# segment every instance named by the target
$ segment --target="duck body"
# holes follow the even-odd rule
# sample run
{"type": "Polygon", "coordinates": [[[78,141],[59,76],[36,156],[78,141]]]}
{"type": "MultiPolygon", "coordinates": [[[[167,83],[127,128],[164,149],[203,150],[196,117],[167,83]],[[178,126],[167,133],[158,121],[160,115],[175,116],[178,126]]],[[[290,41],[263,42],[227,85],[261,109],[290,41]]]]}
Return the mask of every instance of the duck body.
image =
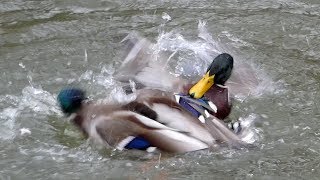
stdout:
{"type": "MultiPolygon", "coordinates": [[[[74,115],[72,121],[89,137],[99,143],[119,149],[134,149],[147,150],[151,148],[156,148],[162,151],[179,153],[199,150],[217,146],[222,142],[226,143],[235,142],[241,142],[241,140],[218,120],[212,117],[212,121],[202,123],[191,115],[188,111],[184,110],[180,105],[171,99],[162,96],[144,95],[151,91],[155,94],[155,90],[144,90],[143,94],[138,95],[136,100],[126,104],[97,104],[90,102],[82,101],[80,106],[73,111],[67,112],[74,115]]],[[[59,100],[62,109],[66,112],[62,102],[59,100]]],[[[65,93],[71,90],[65,90],[59,94],[65,93]]]]}
{"type": "MultiPolygon", "coordinates": [[[[214,105],[215,106],[214,111],[211,111],[207,109],[210,113],[212,115],[222,120],[226,118],[230,114],[232,106],[232,104],[231,99],[229,94],[229,90],[227,86],[225,86],[214,84],[204,95],[202,99],[208,104],[210,102],[212,102],[214,105]]],[[[182,92],[184,93],[183,94],[187,95],[189,90],[192,88],[193,84],[189,84],[185,86],[184,85],[182,92]]],[[[200,114],[197,115],[200,116],[200,114]]]]}

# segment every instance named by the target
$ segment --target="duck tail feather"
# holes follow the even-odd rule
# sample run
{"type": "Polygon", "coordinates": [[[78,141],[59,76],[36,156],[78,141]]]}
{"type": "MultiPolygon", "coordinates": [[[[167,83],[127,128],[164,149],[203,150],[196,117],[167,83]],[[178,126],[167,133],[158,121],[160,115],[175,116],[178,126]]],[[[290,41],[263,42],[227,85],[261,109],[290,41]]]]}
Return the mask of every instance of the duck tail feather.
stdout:
{"type": "Polygon", "coordinates": [[[223,122],[214,117],[210,118],[212,119],[207,119],[205,124],[211,134],[218,142],[225,143],[232,147],[239,148],[243,146],[244,144],[244,142],[235,134],[228,128],[225,126],[223,122]]]}

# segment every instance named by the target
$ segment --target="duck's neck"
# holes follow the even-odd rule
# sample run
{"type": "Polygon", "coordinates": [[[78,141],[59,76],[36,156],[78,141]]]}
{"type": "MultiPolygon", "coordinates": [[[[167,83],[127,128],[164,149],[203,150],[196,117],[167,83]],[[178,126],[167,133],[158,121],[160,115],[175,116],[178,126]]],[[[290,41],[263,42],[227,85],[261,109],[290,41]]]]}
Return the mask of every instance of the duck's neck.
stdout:
{"type": "Polygon", "coordinates": [[[75,117],[72,117],[72,121],[77,127],[82,128],[82,124],[84,120],[83,117],[78,114],[74,114],[73,116],[75,117]]]}
{"type": "Polygon", "coordinates": [[[74,119],[73,117],[72,121],[83,133],[87,138],[88,136],[88,134],[85,128],[84,127],[84,119],[81,115],[77,114],[75,114],[74,119]]]}
{"type": "Polygon", "coordinates": [[[83,127],[85,123],[84,121],[86,120],[85,118],[88,108],[91,103],[89,102],[83,101],[80,108],[72,114],[71,113],[71,117],[70,117],[73,123],[80,128],[82,129],[85,127],[83,127]]]}

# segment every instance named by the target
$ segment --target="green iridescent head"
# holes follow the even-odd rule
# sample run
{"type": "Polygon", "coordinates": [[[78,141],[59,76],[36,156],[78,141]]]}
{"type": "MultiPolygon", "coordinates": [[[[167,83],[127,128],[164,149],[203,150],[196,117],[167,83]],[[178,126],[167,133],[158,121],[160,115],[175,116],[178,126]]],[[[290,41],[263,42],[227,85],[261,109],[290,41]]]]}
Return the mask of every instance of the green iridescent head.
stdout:
{"type": "Polygon", "coordinates": [[[215,58],[208,68],[205,75],[189,90],[189,95],[194,98],[200,98],[215,84],[222,85],[226,84],[225,83],[229,78],[231,74],[233,67],[233,57],[230,55],[226,53],[222,53],[215,58]]]}
{"type": "Polygon", "coordinates": [[[70,89],[65,89],[61,90],[57,98],[58,101],[63,112],[64,113],[68,115],[69,115],[75,112],[79,109],[80,109],[82,101],[86,99],[85,94],[85,93],[83,90],[74,88],[68,88],[70,89]]]}

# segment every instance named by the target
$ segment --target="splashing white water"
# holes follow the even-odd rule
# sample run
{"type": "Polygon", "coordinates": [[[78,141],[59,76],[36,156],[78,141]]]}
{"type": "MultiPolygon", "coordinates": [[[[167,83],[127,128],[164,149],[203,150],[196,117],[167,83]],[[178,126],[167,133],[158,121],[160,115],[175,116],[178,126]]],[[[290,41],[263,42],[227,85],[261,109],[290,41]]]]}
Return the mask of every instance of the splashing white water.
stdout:
{"type": "Polygon", "coordinates": [[[0,139],[7,140],[14,138],[15,136],[14,130],[15,126],[15,122],[16,118],[18,115],[19,114],[18,109],[13,108],[9,107],[10,108],[6,108],[1,112],[0,113],[0,124],[1,122],[0,131],[0,139]]]}
{"type": "Polygon", "coordinates": [[[21,135],[31,135],[31,133],[30,129],[26,128],[22,128],[19,130],[21,135]]]}
{"type": "Polygon", "coordinates": [[[171,20],[171,16],[165,12],[163,12],[162,15],[162,19],[167,20],[165,21],[170,21],[171,20]]]}
{"type": "MultiPolygon", "coordinates": [[[[214,38],[207,30],[205,21],[199,21],[198,28],[198,39],[194,41],[187,40],[180,32],[173,31],[169,32],[163,32],[159,35],[156,43],[152,48],[154,56],[159,61],[165,61],[167,66],[174,67],[174,69],[167,68],[176,75],[186,77],[190,79],[197,79],[203,75],[208,66],[217,55],[224,52],[229,53],[234,57],[234,66],[233,73],[228,82],[228,85],[232,94],[239,100],[243,100],[249,96],[258,97],[265,93],[274,91],[274,84],[268,76],[260,69],[255,67],[253,63],[248,61],[251,57],[245,58],[241,55],[234,52],[231,47],[227,48],[219,41],[214,38]],[[167,53],[170,55],[165,56],[163,55],[167,53]]],[[[250,44],[235,38],[226,32],[231,41],[234,41],[243,46],[250,46],[250,44]]]]}
{"type": "Polygon", "coordinates": [[[177,61],[175,68],[175,73],[180,75],[189,76],[197,76],[202,75],[207,68],[207,66],[211,63],[213,58],[219,54],[224,52],[223,47],[217,40],[214,40],[205,27],[206,23],[204,21],[200,21],[198,25],[198,30],[199,32],[198,37],[200,38],[194,41],[186,40],[183,35],[179,32],[175,31],[167,32],[163,32],[158,36],[157,43],[153,46],[154,54],[158,55],[158,59],[161,59],[162,52],[171,52],[172,56],[177,55],[174,59],[171,55],[169,59],[173,59],[177,61]]]}
{"type": "Polygon", "coordinates": [[[260,129],[255,127],[254,129],[254,123],[257,119],[259,117],[255,114],[251,114],[247,117],[243,118],[241,117],[239,120],[241,124],[242,130],[240,134],[241,140],[248,143],[253,143],[260,140],[262,135],[261,131],[263,131],[260,129]]]}
{"type": "Polygon", "coordinates": [[[15,96],[11,95],[1,96],[0,99],[11,103],[11,106],[4,109],[0,112],[0,122],[3,126],[0,126],[0,131],[2,132],[0,135],[0,139],[7,140],[13,139],[17,134],[23,134],[28,133],[26,128],[19,129],[18,125],[16,123],[17,119],[22,112],[26,110],[30,111],[30,110],[38,115],[49,115],[56,114],[60,116],[62,115],[57,105],[55,96],[41,88],[36,88],[32,86],[26,86],[22,91],[21,96],[15,96]]]}
{"type": "Polygon", "coordinates": [[[41,88],[37,88],[30,86],[26,86],[22,91],[22,96],[20,100],[19,106],[18,106],[20,110],[24,109],[28,109],[27,108],[32,110],[38,114],[46,115],[55,114],[61,114],[56,102],[56,97],[54,96],[50,93],[46,91],[41,88]]]}

